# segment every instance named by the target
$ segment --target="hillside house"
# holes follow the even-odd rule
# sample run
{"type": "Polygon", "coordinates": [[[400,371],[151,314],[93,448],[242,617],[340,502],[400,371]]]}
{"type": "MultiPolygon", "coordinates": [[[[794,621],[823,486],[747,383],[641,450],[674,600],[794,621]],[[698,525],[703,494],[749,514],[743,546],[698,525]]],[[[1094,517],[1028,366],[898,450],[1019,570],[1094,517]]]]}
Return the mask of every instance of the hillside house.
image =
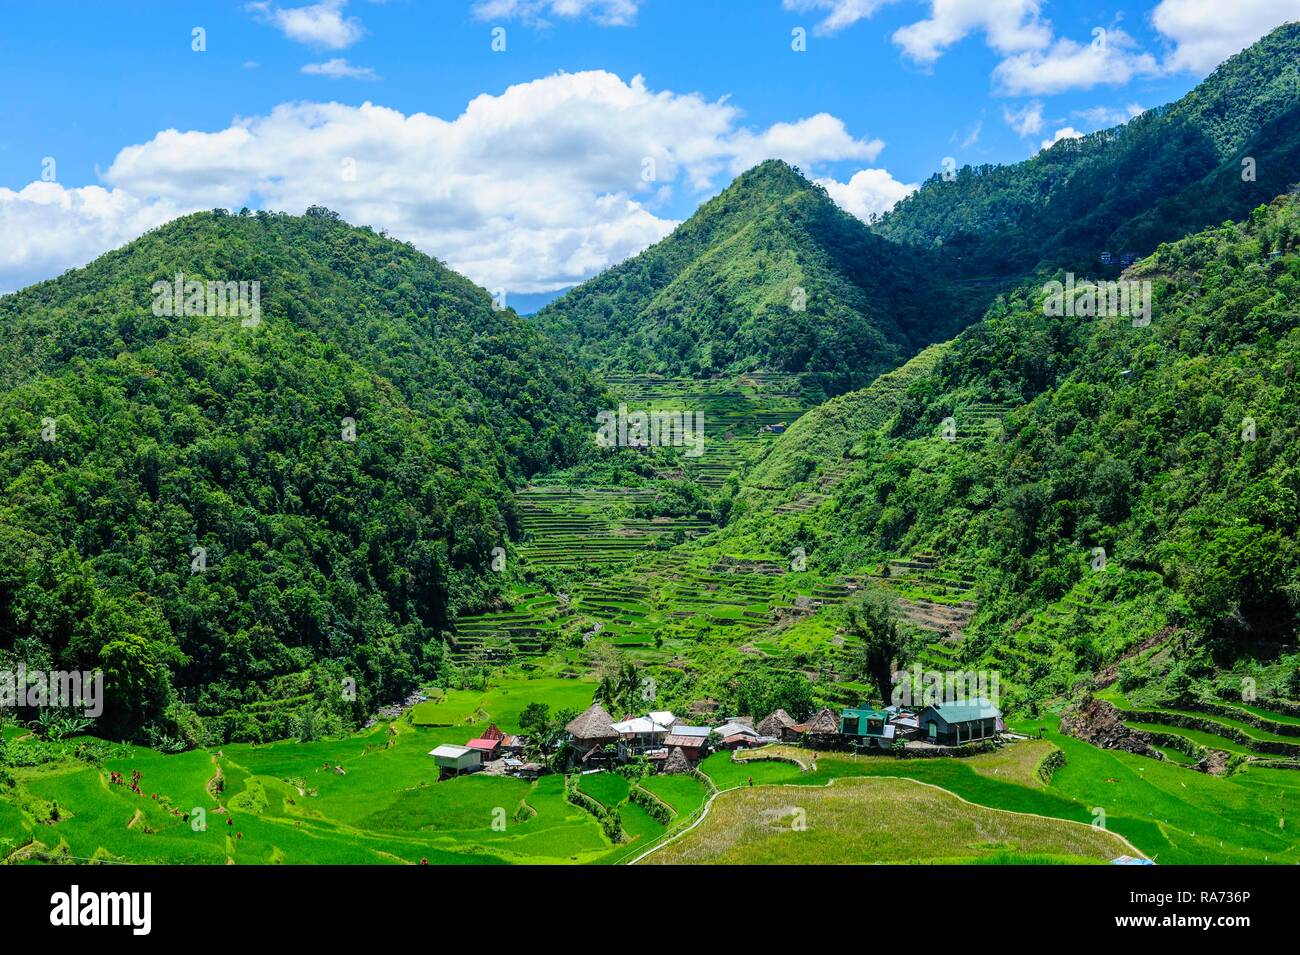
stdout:
{"type": "Polygon", "coordinates": [[[921,732],[920,738],[928,742],[951,746],[994,737],[1004,729],[1000,711],[985,698],[936,703],[925,707],[918,716],[921,732]]]}

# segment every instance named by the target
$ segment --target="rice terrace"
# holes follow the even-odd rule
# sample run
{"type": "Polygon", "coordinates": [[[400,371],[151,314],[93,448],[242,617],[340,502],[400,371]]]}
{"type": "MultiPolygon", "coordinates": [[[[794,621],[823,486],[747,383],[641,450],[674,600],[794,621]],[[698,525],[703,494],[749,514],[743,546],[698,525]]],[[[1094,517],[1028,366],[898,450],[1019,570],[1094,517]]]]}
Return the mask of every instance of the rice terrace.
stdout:
{"type": "Polygon", "coordinates": [[[317,0],[232,4],[158,5],[127,30],[113,5],[83,5],[61,37],[29,9],[5,11],[13,124],[0,154],[0,517],[0,861],[38,888],[57,878],[65,926],[117,881],[195,897],[159,911],[191,919],[199,904],[279,905],[260,867],[301,866],[304,879],[362,879],[366,909],[517,931],[516,899],[597,878],[547,914],[590,918],[573,900],[631,897],[664,866],[856,866],[854,893],[893,902],[902,866],[921,865],[928,911],[996,909],[1004,920],[1122,918],[1140,911],[1124,889],[1190,880],[1300,864],[1300,15],[1293,0],[1253,0],[1231,15],[1178,0],[1148,0],[1103,13],[1063,0],[982,9],[806,0],[685,6],[672,0],[394,4],[317,0]],[[407,906],[383,888],[428,866],[567,867],[553,885],[516,868],[436,874],[481,900],[463,911],[442,897],[407,906]],[[62,56],[81,99],[33,79],[62,56]]]}

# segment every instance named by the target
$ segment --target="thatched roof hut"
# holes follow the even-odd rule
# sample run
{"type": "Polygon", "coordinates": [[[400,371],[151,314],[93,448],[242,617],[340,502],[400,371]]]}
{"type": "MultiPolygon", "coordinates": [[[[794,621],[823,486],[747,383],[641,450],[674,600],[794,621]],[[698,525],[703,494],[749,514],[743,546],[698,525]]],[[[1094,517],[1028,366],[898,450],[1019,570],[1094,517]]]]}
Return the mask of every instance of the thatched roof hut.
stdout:
{"type": "Polygon", "coordinates": [[[616,741],[620,736],[613,726],[613,721],[609,713],[599,704],[593,703],[590,707],[567,724],[565,730],[577,741],[616,741]]]}
{"type": "Polygon", "coordinates": [[[691,772],[692,768],[691,764],[681,747],[674,747],[665,761],[663,768],[663,772],[669,774],[682,774],[691,772]]]}
{"type": "Polygon", "coordinates": [[[779,708],[762,720],[758,727],[759,734],[768,737],[783,738],[787,732],[797,725],[795,720],[783,709],[779,708]]]}
{"type": "Polygon", "coordinates": [[[839,722],[836,716],[830,708],[823,707],[806,725],[805,734],[809,736],[839,736],[839,722]]]}

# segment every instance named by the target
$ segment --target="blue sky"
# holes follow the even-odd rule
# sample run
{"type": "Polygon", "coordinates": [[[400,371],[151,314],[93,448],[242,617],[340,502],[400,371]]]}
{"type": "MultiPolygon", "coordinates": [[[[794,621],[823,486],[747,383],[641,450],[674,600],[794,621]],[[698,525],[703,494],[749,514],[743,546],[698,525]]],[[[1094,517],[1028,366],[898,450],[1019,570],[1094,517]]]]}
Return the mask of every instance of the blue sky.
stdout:
{"type": "Polygon", "coordinates": [[[771,154],[796,161],[855,215],[878,213],[952,157],[960,164],[1020,161],[1055,138],[1113,125],[1136,111],[1178,98],[1224,58],[1288,19],[1300,19],[1300,0],[1163,0],[1096,4],[1065,0],[455,0],[65,3],[7,5],[0,37],[0,185],[0,289],[12,289],[82,263],[179,213],[220,205],[301,210],[316,201],[434,253],[485,286],[505,288],[525,302],[587,277],[658,239],[741,169],[771,154]],[[493,30],[504,30],[505,51],[493,51],[493,30]],[[797,28],[806,32],[806,49],[795,51],[797,28]]]}

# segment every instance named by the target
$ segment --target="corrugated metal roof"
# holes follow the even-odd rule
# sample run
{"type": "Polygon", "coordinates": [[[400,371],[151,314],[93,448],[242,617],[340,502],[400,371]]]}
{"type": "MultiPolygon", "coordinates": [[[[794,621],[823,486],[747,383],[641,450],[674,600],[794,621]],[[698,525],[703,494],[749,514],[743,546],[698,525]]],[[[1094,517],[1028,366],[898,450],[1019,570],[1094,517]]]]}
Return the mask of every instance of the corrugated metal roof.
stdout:
{"type": "Polygon", "coordinates": [[[724,738],[735,735],[741,735],[752,737],[759,735],[757,730],[753,726],[742,723],[730,722],[717,728],[716,731],[724,738]]]}
{"type": "Polygon", "coordinates": [[[436,757],[451,758],[459,758],[473,751],[469,748],[450,744],[443,744],[430,751],[428,755],[436,757]]]}
{"type": "Polygon", "coordinates": [[[676,736],[684,736],[706,738],[711,731],[709,727],[688,726],[679,724],[672,728],[671,733],[676,736]]]}

